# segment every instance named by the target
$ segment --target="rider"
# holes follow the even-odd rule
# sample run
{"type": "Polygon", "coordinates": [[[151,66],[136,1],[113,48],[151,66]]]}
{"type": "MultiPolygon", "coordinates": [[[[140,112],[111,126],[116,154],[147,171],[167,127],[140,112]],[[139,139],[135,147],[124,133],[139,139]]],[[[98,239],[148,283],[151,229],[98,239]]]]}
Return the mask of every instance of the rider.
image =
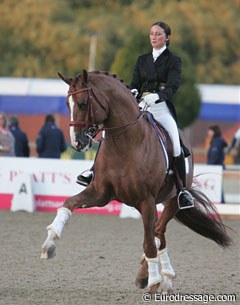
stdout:
{"type": "MultiPolygon", "coordinates": [[[[150,33],[150,42],[153,49],[151,53],[145,54],[139,57],[134,68],[132,80],[130,87],[132,92],[138,99],[141,98],[140,106],[147,106],[154,116],[168,132],[173,144],[174,166],[175,176],[181,178],[181,183],[178,178],[176,180],[179,208],[189,208],[195,206],[191,195],[186,189],[186,179],[185,160],[181,148],[177,124],[176,123],[176,112],[171,100],[173,96],[176,92],[180,84],[181,78],[181,59],[173,55],[168,48],[171,31],[170,27],[165,22],[156,22],[151,26],[150,33]]],[[[93,167],[87,175],[83,173],[77,177],[78,183],[86,186],[92,181],[93,175],[93,167]]]]}
{"type": "Polygon", "coordinates": [[[150,30],[150,41],[152,48],[152,52],[138,57],[133,73],[132,80],[130,87],[133,93],[140,101],[139,107],[140,106],[144,107],[153,114],[155,118],[168,132],[173,144],[173,156],[175,177],[180,177],[175,179],[178,197],[179,208],[189,208],[194,206],[194,202],[192,196],[186,189],[186,175],[184,154],[182,152],[177,124],[176,123],[176,112],[174,106],[171,102],[173,95],[177,92],[181,79],[181,71],[182,63],[180,58],[172,54],[168,48],[170,42],[171,28],[165,23],[160,21],[153,24],[150,30]]]}

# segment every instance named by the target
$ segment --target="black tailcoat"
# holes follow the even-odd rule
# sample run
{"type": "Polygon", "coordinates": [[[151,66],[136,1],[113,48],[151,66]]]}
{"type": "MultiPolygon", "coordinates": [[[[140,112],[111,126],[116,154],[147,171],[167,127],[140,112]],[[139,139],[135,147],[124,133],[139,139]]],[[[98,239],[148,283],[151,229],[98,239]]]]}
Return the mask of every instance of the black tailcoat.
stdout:
{"type": "Polygon", "coordinates": [[[179,87],[181,81],[182,63],[180,58],[172,54],[168,48],[156,59],[155,63],[153,59],[152,53],[149,53],[139,56],[133,71],[132,80],[130,87],[132,89],[137,89],[139,92],[139,97],[141,97],[141,94],[146,91],[154,93],[158,93],[160,102],[165,100],[171,112],[176,120],[176,113],[174,105],[171,102],[173,96],[177,91],[179,87]],[[164,89],[160,89],[162,83],[166,84],[164,89]]]}

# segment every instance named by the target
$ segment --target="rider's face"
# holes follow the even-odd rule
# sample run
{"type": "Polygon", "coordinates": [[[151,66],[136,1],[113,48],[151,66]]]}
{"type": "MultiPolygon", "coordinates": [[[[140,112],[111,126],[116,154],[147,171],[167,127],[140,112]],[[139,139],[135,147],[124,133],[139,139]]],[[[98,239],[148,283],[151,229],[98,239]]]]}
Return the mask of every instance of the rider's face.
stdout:
{"type": "Polygon", "coordinates": [[[166,39],[167,39],[166,35],[164,31],[160,26],[156,25],[155,25],[151,27],[150,34],[150,42],[152,46],[152,48],[157,49],[161,49],[166,43],[166,39]]]}

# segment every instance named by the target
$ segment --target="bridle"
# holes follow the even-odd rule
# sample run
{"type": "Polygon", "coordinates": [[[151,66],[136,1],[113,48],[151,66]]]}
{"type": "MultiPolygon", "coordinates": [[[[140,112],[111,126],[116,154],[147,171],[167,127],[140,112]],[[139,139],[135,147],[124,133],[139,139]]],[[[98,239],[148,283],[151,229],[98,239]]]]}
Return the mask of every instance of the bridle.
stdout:
{"type": "Polygon", "coordinates": [[[119,132],[109,135],[107,135],[103,138],[100,140],[105,140],[110,137],[113,137],[122,133],[126,131],[132,126],[136,124],[143,116],[143,112],[133,121],[125,125],[124,125],[113,127],[106,128],[106,127],[99,128],[99,126],[94,122],[94,118],[93,103],[92,104],[93,97],[95,98],[97,102],[103,110],[104,111],[106,115],[104,120],[108,119],[107,118],[107,112],[103,105],[103,104],[98,98],[91,87],[87,87],[85,88],[79,89],[72,92],[68,92],[67,99],[71,96],[75,95],[79,93],[87,91],[88,95],[87,102],[87,113],[86,120],[84,121],[71,121],[69,122],[69,126],[77,127],[86,128],[86,130],[85,135],[89,137],[92,141],[97,142],[99,142],[94,139],[96,135],[102,131],[113,131],[119,129],[120,129],[119,132]]]}
{"type": "Polygon", "coordinates": [[[71,121],[69,122],[69,126],[77,127],[86,128],[86,132],[85,133],[90,139],[94,141],[94,137],[100,132],[98,125],[94,123],[94,116],[93,105],[92,101],[93,97],[94,96],[96,100],[105,113],[105,117],[104,121],[107,117],[107,112],[102,103],[95,94],[92,88],[93,87],[87,87],[85,88],[79,89],[72,92],[69,92],[67,96],[67,100],[70,96],[77,95],[75,94],[79,93],[87,91],[88,96],[87,101],[87,115],[85,121],[71,121]]]}
{"type": "Polygon", "coordinates": [[[79,93],[87,91],[88,95],[87,103],[88,102],[87,116],[85,121],[70,121],[69,124],[71,126],[80,127],[84,127],[88,128],[90,125],[94,125],[94,117],[92,101],[93,95],[105,113],[106,114],[106,118],[105,119],[107,118],[107,112],[101,102],[94,93],[92,88],[90,87],[88,87],[86,88],[79,89],[73,92],[69,92],[67,96],[67,98],[68,98],[73,95],[75,95],[78,93],[79,93]]]}

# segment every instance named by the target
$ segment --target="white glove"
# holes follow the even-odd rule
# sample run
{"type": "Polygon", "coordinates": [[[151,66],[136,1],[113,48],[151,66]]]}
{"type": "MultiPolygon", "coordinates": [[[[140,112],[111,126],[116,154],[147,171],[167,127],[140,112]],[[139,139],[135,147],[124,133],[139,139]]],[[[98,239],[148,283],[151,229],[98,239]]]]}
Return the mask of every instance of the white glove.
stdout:
{"type": "Polygon", "coordinates": [[[150,106],[150,107],[154,104],[155,104],[156,101],[159,100],[159,95],[156,93],[151,93],[147,95],[142,98],[141,99],[141,104],[142,102],[148,106],[150,106]]]}
{"type": "Polygon", "coordinates": [[[139,93],[137,89],[131,89],[131,91],[134,97],[136,98],[138,94],[139,93]]]}
{"type": "Polygon", "coordinates": [[[150,112],[150,107],[145,103],[143,99],[142,98],[139,104],[138,105],[140,109],[141,107],[141,110],[145,111],[149,110],[150,112]]]}

